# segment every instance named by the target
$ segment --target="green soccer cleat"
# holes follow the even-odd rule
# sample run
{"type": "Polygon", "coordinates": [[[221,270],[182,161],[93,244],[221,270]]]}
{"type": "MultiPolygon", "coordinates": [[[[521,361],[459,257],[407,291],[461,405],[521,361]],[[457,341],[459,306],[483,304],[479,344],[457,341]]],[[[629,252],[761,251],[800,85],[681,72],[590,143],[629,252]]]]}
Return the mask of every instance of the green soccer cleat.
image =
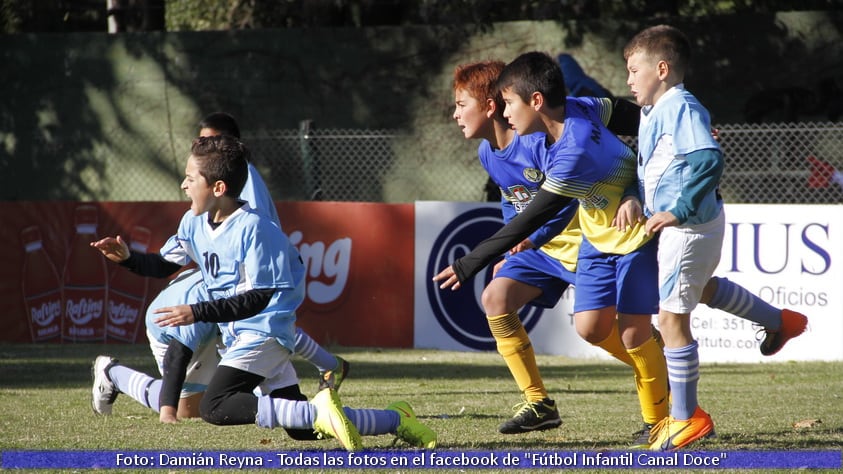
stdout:
{"type": "Polygon", "coordinates": [[[316,407],[316,419],[313,424],[313,428],[321,438],[330,437],[337,439],[347,451],[359,451],[363,448],[361,437],[357,429],[346,416],[339,397],[333,388],[324,388],[309,402],[316,407]]]}
{"type": "Polygon", "coordinates": [[[400,417],[400,423],[396,430],[396,435],[402,440],[411,445],[427,449],[434,449],[437,444],[437,437],[435,432],[425,425],[418,421],[412,408],[407,402],[399,401],[389,405],[386,409],[397,412],[400,417]]]}

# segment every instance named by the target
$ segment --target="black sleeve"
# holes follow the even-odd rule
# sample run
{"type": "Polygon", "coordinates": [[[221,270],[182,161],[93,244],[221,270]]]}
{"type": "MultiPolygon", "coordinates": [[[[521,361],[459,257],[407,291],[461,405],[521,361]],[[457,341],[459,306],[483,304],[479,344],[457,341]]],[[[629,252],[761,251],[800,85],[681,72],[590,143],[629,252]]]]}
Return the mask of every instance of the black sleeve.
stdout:
{"type": "Polygon", "coordinates": [[[160,254],[154,253],[142,253],[131,251],[129,257],[119,264],[133,272],[145,276],[160,278],[165,278],[175,273],[183,267],[181,265],[165,260],[160,254]]]}
{"type": "Polygon", "coordinates": [[[572,198],[555,194],[541,188],[531,203],[527,206],[525,210],[514,218],[495,234],[481,242],[468,254],[454,261],[451,266],[461,283],[472,277],[484,267],[527,237],[567,206],[566,210],[562,218],[567,226],[577,209],[578,202],[572,198]]]}
{"type": "Polygon", "coordinates": [[[163,358],[163,367],[162,384],[159,397],[159,411],[161,406],[167,406],[178,407],[182,387],[186,378],[186,372],[193,354],[192,350],[177,340],[172,340],[169,344],[166,352],[163,358]]]}
{"type": "Polygon", "coordinates": [[[632,136],[637,136],[640,119],[640,107],[632,102],[622,99],[615,98],[612,102],[613,107],[611,116],[607,128],[613,133],[617,135],[632,136]]]}
{"type": "Polygon", "coordinates": [[[254,289],[229,298],[191,304],[195,322],[211,322],[216,323],[229,322],[246,319],[257,314],[265,308],[276,291],[273,287],[269,289],[254,289]]]}

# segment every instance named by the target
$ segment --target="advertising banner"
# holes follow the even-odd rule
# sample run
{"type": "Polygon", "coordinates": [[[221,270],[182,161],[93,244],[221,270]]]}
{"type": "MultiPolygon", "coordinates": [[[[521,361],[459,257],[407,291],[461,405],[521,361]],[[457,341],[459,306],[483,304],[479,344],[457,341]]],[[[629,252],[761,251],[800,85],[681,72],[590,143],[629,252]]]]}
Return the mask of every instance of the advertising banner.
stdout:
{"type": "Polygon", "coordinates": [[[725,209],[727,223],[721,258],[715,276],[724,277],[746,288],[772,306],[798,311],[806,315],[809,321],[806,333],[792,340],[777,354],[770,357],[762,356],[758,350],[757,328],[749,321],[700,305],[692,314],[692,331],[700,346],[700,362],[773,362],[789,360],[843,360],[843,300],[840,289],[843,282],[843,236],[841,230],[843,207],[830,205],[750,205],[728,204],[725,209]]]}
{"type": "MultiPolygon", "coordinates": [[[[169,280],[140,277],[111,262],[89,246],[90,242],[105,236],[122,235],[134,250],[156,252],[176,229],[189,204],[185,202],[7,202],[0,208],[2,247],[0,258],[4,274],[0,280],[0,314],[5,326],[0,342],[145,342],[144,316],[149,303],[169,280]]],[[[322,202],[278,202],[277,206],[283,227],[307,265],[307,297],[298,313],[298,324],[320,343],[356,346],[410,347],[412,343],[413,239],[413,205],[322,202]]]]}
{"type": "MultiPolygon", "coordinates": [[[[491,265],[467,282],[459,290],[441,289],[431,279],[457,258],[466,254],[480,242],[493,234],[503,225],[499,203],[434,202],[416,202],[416,248],[415,261],[416,271],[415,294],[415,347],[455,350],[496,351],[495,341],[490,333],[481,302],[482,291],[492,276],[491,265]]],[[[527,305],[521,312],[522,322],[537,353],[582,357],[609,358],[603,351],[592,346],[577,335],[573,325],[573,292],[570,288],[552,310],[527,305]]]]}
{"type": "MultiPolygon", "coordinates": [[[[792,360],[843,360],[843,299],[839,290],[843,281],[842,255],[841,216],[843,210],[840,206],[780,205],[728,205],[726,209],[727,224],[721,259],[715,276],[724,277],[743,286],[771,305],[804,313],[810,318],[807,333],[790,341],[781,352],[771,357],[762,356],[758,348],[763,336],[751,322],[700,304],[691,316],[692,331],[700,346],[701,362],[776,362],[792,360]]],[[[432,277],[502,226],[498,203],[417,202],[416,209],[415,347],[457,350],[495,350],[494,340],[490,334],[481,303],[482,290],[491,278],[491,266],[470,280],[459,291],[439,290],[432,277]]],[[[581,340],[574,330],[572,310],[575,291],[569,289],[556,307],[549,311],[527,306],[521,312],[522,320],[537,353],[582,357],[608,358],[604,353],[581,340]]]]}
{"type": "Polygon", "coordinates": [[[284,230],[298,249],[307,267],[307,297],[298,313],[297,324],[321,344],[370,347],[413,347],[413,260],[414,210],[412,204],[395,204],[336,202],[285,202],[276,203],[284,230]]]}

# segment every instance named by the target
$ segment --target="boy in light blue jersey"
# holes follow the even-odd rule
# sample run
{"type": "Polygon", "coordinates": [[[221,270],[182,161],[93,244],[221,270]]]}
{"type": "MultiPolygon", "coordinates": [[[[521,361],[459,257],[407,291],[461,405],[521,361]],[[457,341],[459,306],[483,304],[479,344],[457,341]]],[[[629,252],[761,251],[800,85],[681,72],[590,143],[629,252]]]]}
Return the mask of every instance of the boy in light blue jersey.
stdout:
{"type": "MultiPolygon", "coordinates": [[[[320,391],[311,402],[291,400],[290,393],[299,394],[296,373],[290,361],[295,339],[295,312],[304,297],[304,266],[297,252],[278,226],[237,198],[247,178],[247,149],[238,141],[230,136],[199,137],[193,143],[182,186],[191,201],[191,209],[182,219],[178,231],[157,254],[142,254],[131,251],[121,237],[107,237],[91,244],[111,260],[147,276],[168,276],[192,261],[199,266],[209,297],[207,301],[156,309],[159,318],[154,322],[162,326],[175,326],[200,322],[218,322],[227,349],[209,384],[200,406],[200,415],[209,423],[223,425],[256,423],[263,427],[279,427],[316,431],[322,435],[337,438],[348,451],[362,449],[360,434],[395,433],[402,439],[416,446],[431,448],[436,444],[435,432],[418,422],[407,402],[396,402],[384,410],[356,410],[342,407],[329,373],[320,391]],[[258,387],[262,396],[253,394],[258,387]]],[[[94,398],[94,406],[108,404],[115,388],[107,369],[94,374],[101,388],[94,398]]]]}
{"type": "MultiPolygon", "coordinates": [[[[762,354],[771,355],[779,350],[787,340],[802,333],[807,323],[805,316],[792,311],[773,308],[742,288],[724,279],[711,278],[719,262],[725,228],[722,200],[717,192],[724,162],[719,146],[709,133],[711,127],[709,113],[683,85],[691,51],[688,39],[677,28],[661,25],[642,30],[623,49],[628,71],[627,82],[637,103],[642,106],[639,130],[638,172],[648,235],[659,233],[659,324],[664,340],[672,402],[670,414],[651,430],[650,450],[675,450],[714,433],[714,425],[709,415],[699,407],[697,399],[699,372],[698,345],[691,334],[690,313],[700,301],[755,321],[767,327],[767,336],[761,346],[762,354]]],[[[640,224],[637,214],[641,211],[633,205],[618,215],[620,229],[631,223],[640,224]]]]}
{"type": "MultiPolygon", "coordinates": [[[[161,307],[205,301],[204,291],[201,273],[194,270],[183,273],[160,292],[148,307],[145,321],[151,350],[161,373],[163,386],[159,399],[150,399],[145,387],[156,381],[151,377],[123,366],[114,380],[115,384],[126,389],[125,393],[142,404],[159,412],[160,422],[175,423],[179,419],[199,417],[199,404],[219,358],[216,354],[218,337],[210,337],[219,333],[215,324],[199,323],[187,327],[159,328],[152,320],[156,317],[154,310],[161,307]]],[[[320,380],[327,371],[332,371],[335,379],[335,390],[339,389],[349,370],[349,364],[343,359],[328,352],[299,327],[296,327],[296,344],[295,353],[316,366],[320,373],[320,380]]],[[[248,161],[248,178],[239,198],[249,203],[251,207],[263,213],[281,228],[275,205],[265,184],[253,163],[248,161]]],[[[215,112],[204,117],[199,124],[199,137],[225,135],[240,139],[240,129],[234,117],[224,112],[215,112]]],[[[312,437],[312,432],[292,434],[296,439],[312,437]]],[[[109,363],[112,367],[117,366],[117,361],[112,359],[109,363]]],[[[104,411],[110,413],[112,406],[107,404],[104,411]]],[[[306,400],[305,395],[299,394],[296,399],[306,400]]]]}

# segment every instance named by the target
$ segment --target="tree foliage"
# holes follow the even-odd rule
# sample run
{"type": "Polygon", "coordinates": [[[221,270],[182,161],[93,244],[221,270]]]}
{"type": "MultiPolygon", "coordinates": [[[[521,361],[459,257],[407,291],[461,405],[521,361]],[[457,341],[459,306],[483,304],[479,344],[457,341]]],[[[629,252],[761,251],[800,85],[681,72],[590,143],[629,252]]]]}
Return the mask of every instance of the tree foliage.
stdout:
{"type": "Polygon", "coordinates": [[[122,26],[121,31],[183,30],[188,31],[300,27],[353,27],[418,24],[461,25],[484,29],[495,22],[523,20],[548,20],[565,21],[602,18],[635,19],[680,16],[688,17],[751,12],[755,13],[796,10],[829,10],[840,4],[838,0],[631,0],[623,2],[611,0],[527,0],[515,2],[511,0],[111,0],[117,6],[109,12],[106,0],[3,0],[0,4],[0,33],[36,32],[107,31],[109,17],[118,19],[122,26]]]}

